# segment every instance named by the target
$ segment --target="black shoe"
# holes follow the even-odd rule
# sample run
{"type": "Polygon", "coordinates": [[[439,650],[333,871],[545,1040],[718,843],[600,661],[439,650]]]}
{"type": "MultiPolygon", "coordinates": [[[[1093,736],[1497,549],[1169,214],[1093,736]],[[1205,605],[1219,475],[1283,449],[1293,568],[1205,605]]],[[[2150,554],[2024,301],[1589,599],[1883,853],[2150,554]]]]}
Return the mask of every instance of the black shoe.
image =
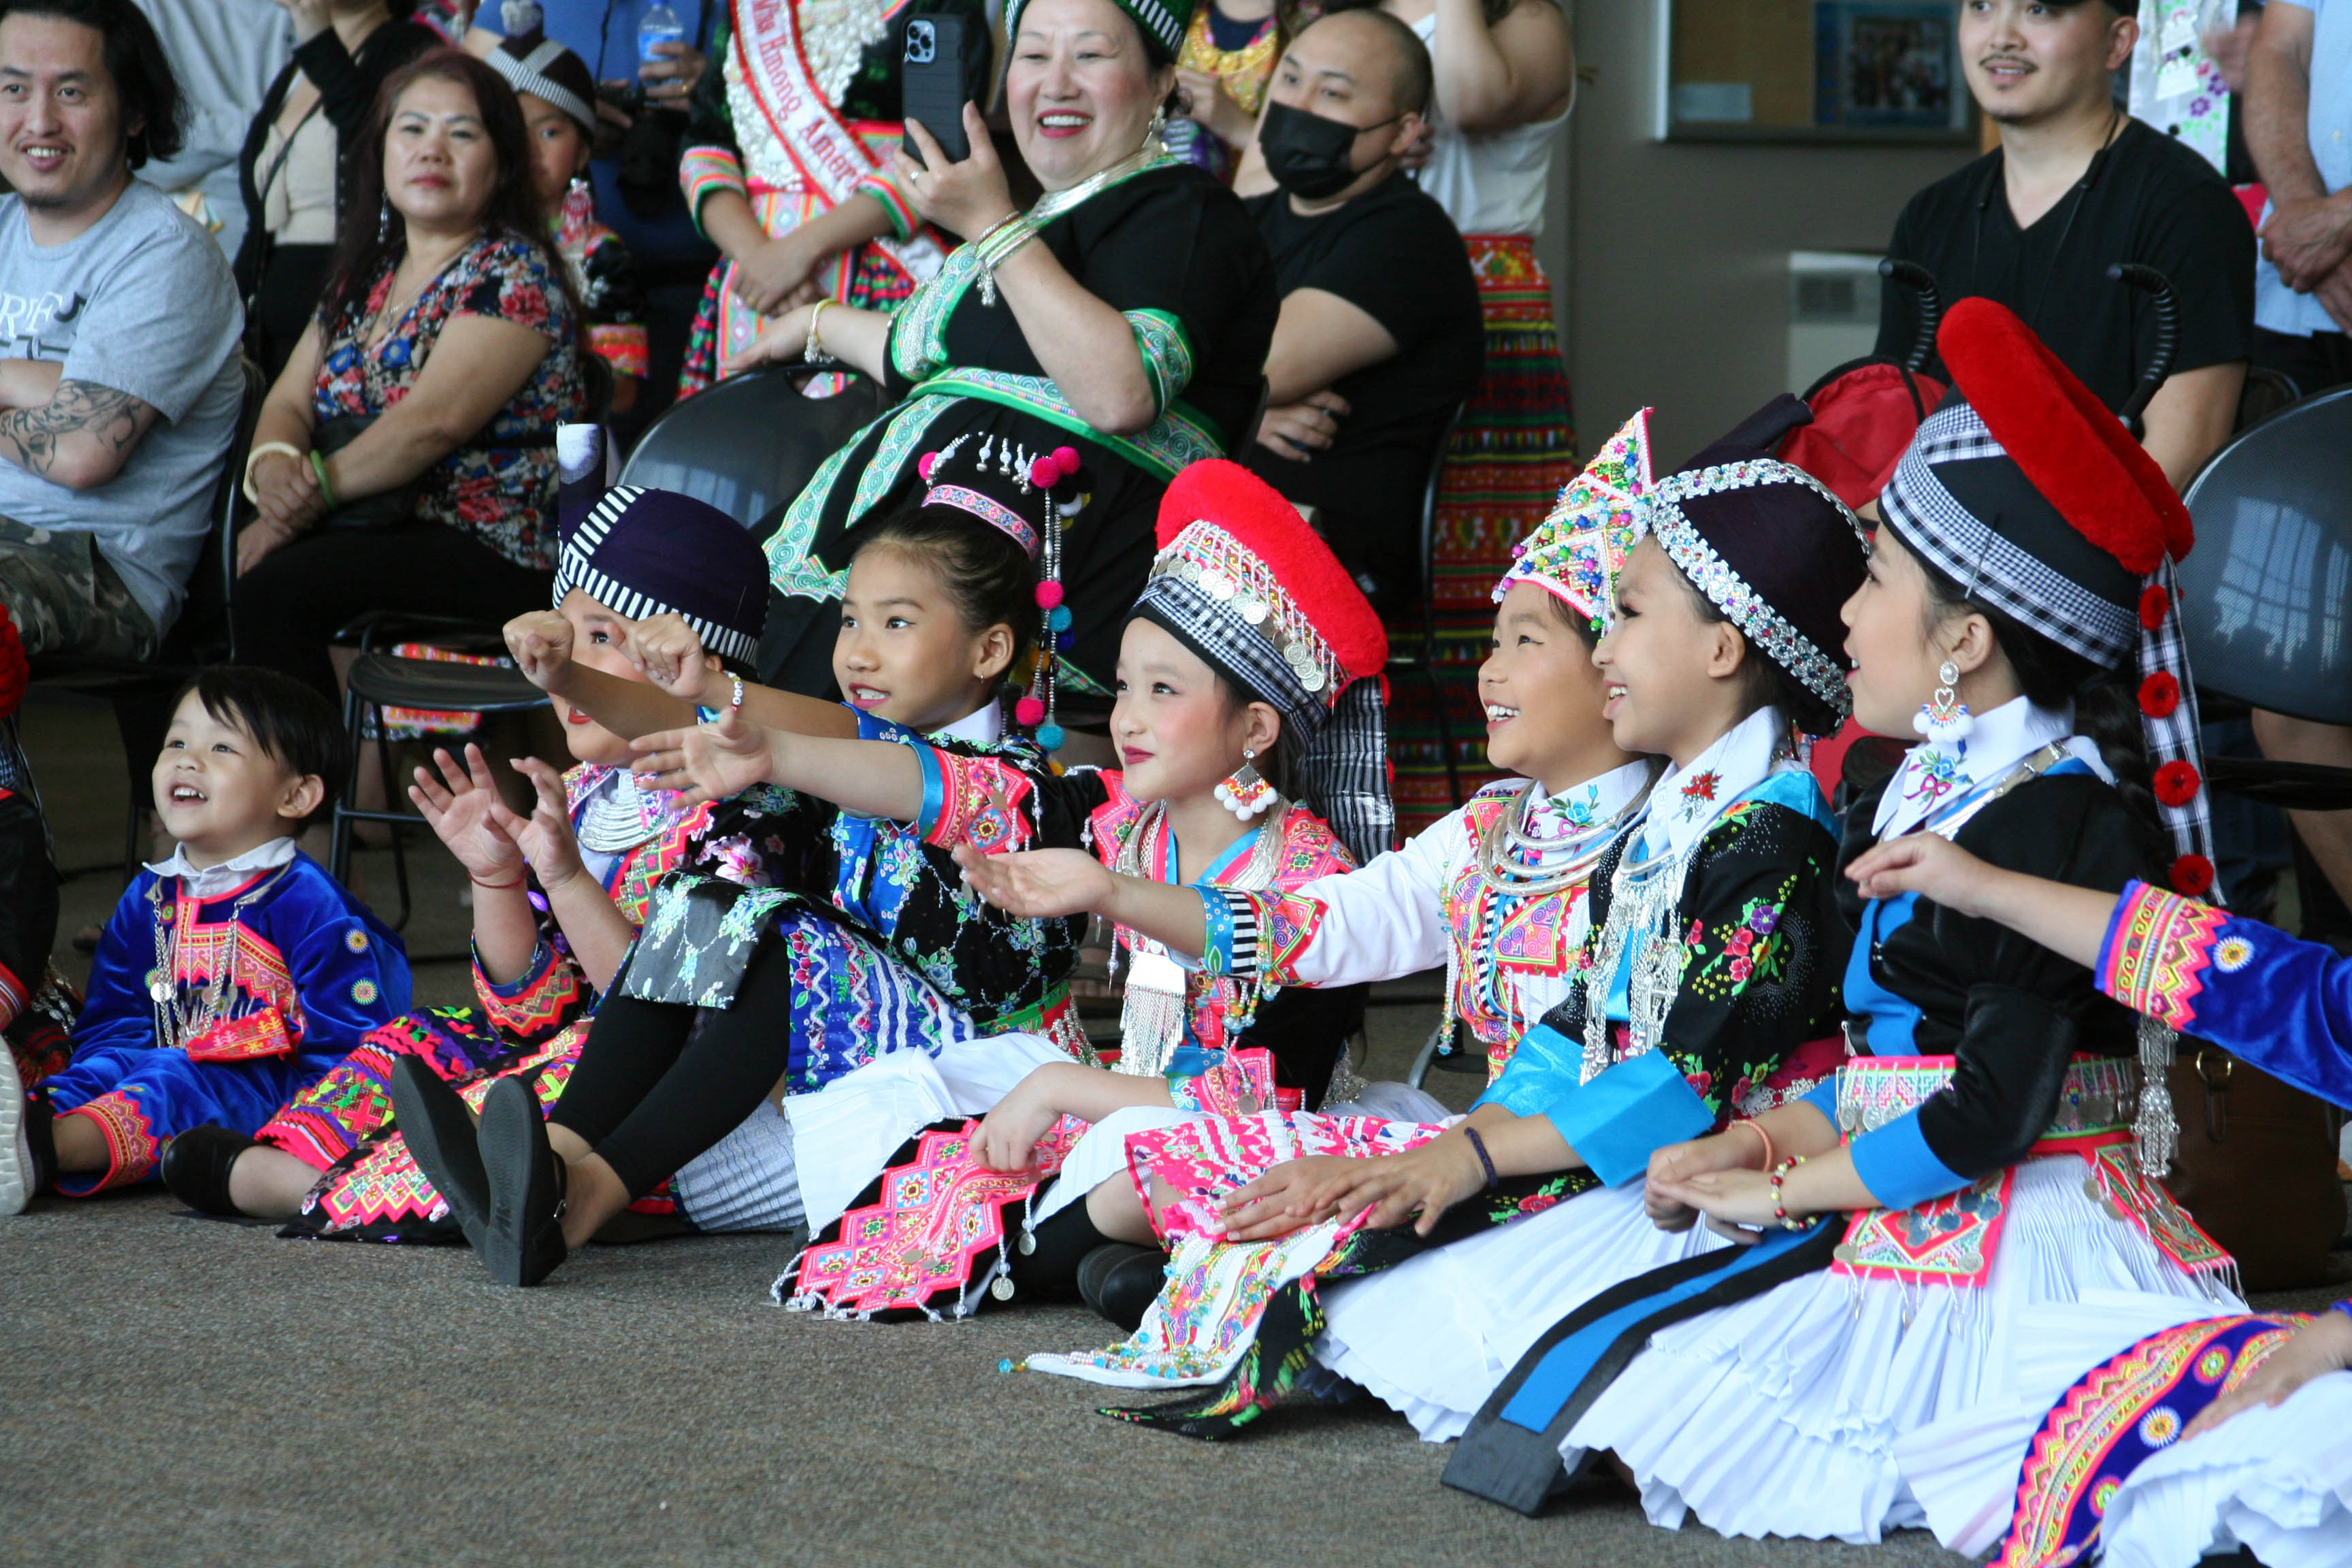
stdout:
{"type": "Polygon", "coordinates": [[[395,1122],[415,1162],[444,1200],[469,1242],[478,1247],[488,1206],[488,1185],[478,1153],[474,1119],[459,1094],[419,1059],[405,1056],[394,1064],[390,1083],[395,1122]]]}
{"type": "Polygon", "coordinates": [[[257,1140],[216,1125],[205,1124],[188,1130],[169,1141],[161,1160],[161,1179],[175,1197],[202,1214],[227,1216],[243,1215],[230,1195],[230,1175],[235,1162],[245,1151],[259,1146],[257,1140]]]}
{"type": "Polygon", "coordinates": [[[0,1041],[0,1218],[20,1214],[31,1197],[50,1184],[54,1178],[56,1165],[50,1110],[45,1098],[27,1098],[15,1058],[5,1041],[0,1041]]]}
{"type": "Polygon", "coordinates": [[[1078,1289],[1084,1301],[1102,1317],[1131,1332],[1139,1327],[1147,1310],[1159,1293],[1165,1276],[1167,1255],[1155,1248],[1115,1243],[1097,1247],[1080,1261],[1077,1272],[1078,1289]]]}
{"type": "Polygon", "coordinates": [[[485,1100],[478,1135],[480,1165],[488,1178],[487,1218],[475,1247],[496,1279],[515,1288],[538,1285],[562,1261],[568,1251],[562,1237],[565,1173],[546,1135],[544,1121],[537,1098],[524,1079],[510,1078],[496,1080],[485,1100]]]}

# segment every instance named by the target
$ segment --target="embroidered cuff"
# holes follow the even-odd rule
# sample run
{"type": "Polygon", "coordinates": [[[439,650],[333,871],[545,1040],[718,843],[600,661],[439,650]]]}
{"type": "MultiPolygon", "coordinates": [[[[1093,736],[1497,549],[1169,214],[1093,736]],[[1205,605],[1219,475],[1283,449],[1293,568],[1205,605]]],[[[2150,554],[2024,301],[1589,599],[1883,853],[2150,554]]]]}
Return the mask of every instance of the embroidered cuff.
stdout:
{"type": "Polygon", "coordinates": [[[892,182],[877,173],[871,173],[858,179],[854,191],[870,196],[882,205],[890,226],[892,238],[902,242],[910,238],[921,223],[919,216],[892,182]]]}
{"type": "Polygon", "coordinates": [[[730,190],[748,198],[749,191],[740,159],[735,153],[715,145],[688,148],[681,157],[679,172],[680,188],[698,231],[709,237],[700,222],[699,209],[704,200],[719,191],[730,190]]]}
{"type": "Polygon", "coordinates": [[[1202,900],[1206,936],[1198,966],[1202,973],[1215,976],[1255,973],[1257,960],[1258,916],[1255,902],[1246,892],[1196,884],[1196,889],[1202,900]]]}
{"type": "Polygon", "coordinates": [[[588,338],[592,351],[606,362],[615,374],[643,379],[649,374],[649,340],[647,327],[639,323],[611,323],[588,327],[588,338]]]}
{"type": "Polygon", "coordinates": [[[1159,310],[1140,310],[1125,312],[1137,343],[1141,362],[1153,393],[1155,416],[1163,412],[1185,391],[1193,373],[1196,360],[1181,322],[1172,314],[1159,310]]]}
{"type": "Polygon", "coordinates": [[[926,841],[937,844],[943,841],[934,836],[940,824],[945,799],[945,780],[939,752],[935,748],[918,744],[914,749],[921,772],[923,783],[923,797],[918,822],[919,832],[926,841]]]}
{"type": "Polygon", "coordinates": [[[2129,884],[2112,912],[2094,973],[2099,989],[2123,1005],[2182,1032],[2193,1032],[2196,999],[2203,987],[2202,976],[2229,917],[2224,910],[2136,880],[2129,884]]]}
{"type": "Polygon", "coordinates": [[[1856,1175],[1884,1209],[1900,1211],[1970,1185],[1970,1180],[1953,1172],[1932,1152],[1919,1126],[1919,1112],[1915,1110],[1854,1140],[1848,1146],[1856,1175]]]}

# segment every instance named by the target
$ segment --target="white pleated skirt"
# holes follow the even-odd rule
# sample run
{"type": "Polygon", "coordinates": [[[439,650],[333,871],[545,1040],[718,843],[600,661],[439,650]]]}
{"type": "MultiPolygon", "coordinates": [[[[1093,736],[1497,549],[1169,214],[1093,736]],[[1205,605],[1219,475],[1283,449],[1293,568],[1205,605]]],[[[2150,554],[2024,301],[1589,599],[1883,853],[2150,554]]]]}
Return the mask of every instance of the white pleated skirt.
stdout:
{"type": "MultiPolygon", "coordinates": [[[[2352,1562],[2352,1373],[2312,1382],[2278,1409],[2248,1409],[2219,1428],[2154,1455],[2126,1479],[2105,1508],[2101,1535],[2107,1568],[2187,1568],[2205,1554],[2250,1548],[2271,1568],[2339,1568],[2352,1562]]],[[[1979,1556],[1998,1546],[2009,1529],[2021,1466],[2050,1410],[2083,1375],[2148,1336],[2215,1314],[2210,1302],[2133,1292],[2086,1291],[2078,1302],[2032,1309],[2020,1315],[2017,1361],[2021,1397],[2009,1405],[1991,1405],[1924,1426],[1896,1443],[1897,1462],[1940,1542],[1955,1551],[1979,1556]]]]}
{"type": "Polygon", "coordinates": [[[1913,1286],[1823,1272],[1791,1280],[1757,1298],[1664,1329],[1583,1415],[1562,1447],[1564,1462],[1575,1463],[1586,1449],[1611,1449],[1634,1471],[1650,1521],[1673,1529],[1691,1516],[1727,1536],[1776,1536],[1876,1542],[1888,1529],[1925,1526],[1928,1516],[1898,1468],[1897,1440],[1931,1424],[1989,1407],[2017,1408],[2023,1392],[2021,1325],[2031,1309],[2102,1290],[2134,1291],[2194,1302],[2197,1314],[2243,1310],[2219,1284],[2193,1278],[2085,1191],[2086,1164],[2070,1154],[2021,1164],[1993,1265],[1982,1287],[1913,1286]]]}
{"type": "Polygon", "coordinates": [[[1591,1190],[1532,1216],[1424,1252],[1382,1273],[1337,1283],[1325,1291],[1327,1327],[1314,1352],[1319,1363],[1361,1385],[1407,1417],[1424,1441],[1443,1441],[1457,1436],[1529,1346],[1557,1322],[1597,1294],[1637,1275],[1728,1244],[1700,1225],[1680,1235],[1659,1230],[1643,1212],[1643,1182],[1633,1180],[1620,1187],[1591,1190]]]}

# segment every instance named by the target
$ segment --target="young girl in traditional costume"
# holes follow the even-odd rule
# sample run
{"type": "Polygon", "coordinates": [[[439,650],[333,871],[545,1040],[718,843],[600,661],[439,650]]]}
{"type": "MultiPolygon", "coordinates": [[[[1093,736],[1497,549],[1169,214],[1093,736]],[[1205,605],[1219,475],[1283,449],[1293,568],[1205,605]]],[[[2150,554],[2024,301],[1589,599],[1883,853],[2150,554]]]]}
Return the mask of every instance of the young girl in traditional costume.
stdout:
{"type": "MultiPolygon", "coordinates": [[[[679,181],[698,226],[721,252],[693,323],[680,379],[682,395],[730,374],[770,320],[812,299],[887,311],[937,271],[945,254],[912,208],[890,163],[902,135],[899,76],[910,5],[904,0],[732,0],[711,47],[720,67],[706,73],[693,98],[679,181]]],[[[966,31],[986,38],[991,23],[979,0],[936,0],[919,9],[961,17],[966,31]]],[[[986,103],[989,58],[985,47],[967,58],[966,98],[986,103]]]]}
{"type": "MultiPolygon", "coordinates": [[[[770,1131],[761,1148],[727,1154],[733,1229],[797,1225],[804,1200],[797,1169],[815,1156],[803,1128],[788,1131],[763,1100],[819,1090],[869,1061],[908,1050],[930,1055],[979,1035],[1022,1031],[1084,1048],[1066,999],[1079,931],[1069,922],[1026,921],[995,912],[963,888],[950,854],[890,820],[840,812],[815,793],[761,788],[728,793],[689,859],[654,890],[646,924],[603,1004],[563,1094],[542,1128],[523,1085],[493,1085],[477,1129],[463,1102],[431,1075],[402,1069],[392,1089],[412,1150],[497,1278],[533,1285],[608,1220],[757,1117],[770,1131]]],[[[709,698],[728,715],[789,726],[812,748],[863,737],[873,753],[1043,761],[1034,742],[1004,733],[999,692],[1039,612],[1034,553],[1058,532],[1081,479],[1049,455],[1044,467],[969,448],[933,456],[924,504],[869,524],[857,544],[835,647],[835,675],[848,702],[827,704],[711,676],[694,628],[675,618],[639,636],[632,658],[657,685],[618,680],[568,657],[568,625],[510,626],[509,645],[530,677],[617,734],[673,727],[709,698]]]]}
{"type": "MultiPolygon", "coordinates": [[[[1799,1047],[1832,1029],[1844,935],[1830,881],[1835,849],[1825,801],[1792,751],[1791,731],[1828,731],[1844,714],[1844,683],[1827,648],[1840,596],[1864,572],[1862,534],[1853,514],[1814,480],[1746,444],[1746,429],[1654,485],[1633,509],[1643,536],[1617,580],[1615,614],[1594,655],[1617,747],[1666,759],[1645,816],[1620,832],[1591,872],[1591,924],[1569,994],[1530,1031],[1465,1121],[1419,1126],[1261,1115],[1137,1136],[1128,1145],[1135,1193],[1148,1194],[1150,1227],[1176,1249],[1166,1288],[1132,1342],[1102,1354],[1031,1359],[1030,1366],[1130,1385],[1215,1383],[1203,1395],[1128,1415],[1207,1437],[1229,1433],[1283,1395],[1312,1362],[1367,1386],[1434,1439],[1459,1432],[1498,1373],[1566,1303],[1706,1244],[1658,1233],[1643,1218],[1638,1176],[1652,1149],[1720,1121],[1760,1092],[1799,1047]],[[1376,1277],[1326,1290],[1325,1280],[1385,1269],[1376,1277]]],[[[1286,946],[1278,910],[1261,922],[1260,952],[1286,946]]]]}
{"type": "MultiPolygon", "coordinates": [[[[2206,1555],[2244,1549],[2273,1568],[2327,1568],[2352,1552],[2352,1300],[2316,1314],[2203,1315],[2179,1297],[2107,1293],[2079,1305],[2053,1306],[2028,1316],[2018,1400],[1927,1426],[1897,1445],[1898,1460],[1941,1542],[1976,1556],[2000,1542],[2000,1568],[2042,1568],[2096,1559],[2124,1568],[2184,1568],[2206,1555]]],[[[1866,897],[1916,896],[1968,917],[1999,922],[2089,968],[2101,992],[2169,1029],[2211,1042],[2304,1090],[2352,1109],[2352,965],[2325,943],[2305,941],[2146,882],[2133,881],[2119,897],[2000,868],[1933,835],[1917,835],[1882,845],[1847,868],[1866,897]]]]}
{"type": "MultiPolygon", "coordinates": [[[[2227,1261],[2151,1179],[2168,1158],[2171,1123],[2159,1077],[2143,1086],[2130,1015],[2099,997],[2084,967],[1907,894],[1864,904],[1844,988],[1854,1060],[1808,1100],[1656,1156],[1647,1186],[1661,1225],[1710,1224],[1757,1243],[1699,1271],[1632,1281],[1607,1311],[1571,1315],[1510,1375],[1456,1453],[1448,1481],[1530,1508],[1587,1452],[1612,1449],[1638,1479],[1651,1519],[1673,1526],[1689,1513],[1724,1533],[1870,1540],[1924,1517],[1897,1470],[1895,1442],[1924,1423],[2005,1397],[2026,1309],[2110,1287],[2228,1302],[2227,1261]]],[[[1857,718],[1883,734],[1908,723],[1923,734],[1870,814],[1849,822],[1854,846],[1919,831],[1949,837],[1996,861],[2116,890],[2168,854],[2173,882],[2200,891],[2210,882],[2193,710],[2174,620],[2171,561],[2189,548],[2189,519],[2161,472],[2104,407],[2001,306],[1970,300],[1948,313],[1938,341],[1957,392],[1920,430],[1879,500],[1885,520],[1867,584],[1845,608],[1857,718]],[[2130,793],[2143,733],[2157,760],[2154,800],[2130,793]],[[2139,715],[2131,722],[2117,671],[2137,671],[2139,715]],[[2158,851],[2158,809],[2174,847],[2158,851]]]]}
{"type": "Polygon", "coordinates": [[[136,877],[107,922],[94,959],[87,1000],[73,1027],[71,1062],[26,1092],[12,1053],[0,1047],[0,1216],[15,1214],[44,1189],[77,1197],[152,1179],[169,1142],[207,1123],[248,1130],[342,1058],[364,1034],[406,1009],[411,976],[401,942],[296,845],[296,837],[340,790],[348,758],[332,708],[304,686],[268,670],[224,665],[206,668],[182,691],[151,775],[157,814],[176,842],[172,856],[136,877]]]}
{"type": "MultiPolygon", "coordinates": [[[[1200,903],[1214,889],[1276,898],[1381,850],[1392,832],[1380,737],[1385,637],[1370,607],[1325,545],[1275,490],[1237,465],[1210,460],[1184,469],[1167,491],[1157,530],[1161,551],[1125,631],[1112,731],[1127,768],[1050,773],[983,759],[923,756],[920,774],[880,784],[856,807],[915,814],[930,842],[950,846],[982,884],[992,855],[1040,843],[1200,903]]],[[[1152,938],[1120,928],[1128,979],[1117,1071],[1063,1062],[1040,1067],[1015,1085],[976,1131],[961,1120],[930,1130],[892,1164],[919,1168],[932,1201],[912,1208],[891,1197],[907,1187],[894,1167],[777,1282],[779,1299],[845,1315],[968,1313],[987,1298],[1068,1296],[1081,1258],[1106,1239],[1080,1222],[1072,1233],[1028,1237],[1017,1257],[1003,1256],[1004,1214],[1023,1204],[1074,1149],[1114,1133],[1082,1138],[1087,1127],[1128,1106],[1177,1112],[1321,1100],[1360,1010],[1361,986],[1291,990],[1224,964],[1181,963],[1152,938]]],[[[850,759],[812,754],[787,739],[762,765],[814,787],[851,771],[850,759]]]]}
{"type": "MultiPolygon", "coordinates": [[[[419,767],[411,797],[466,871],[472,887],[475,991],[481,1005],[414,1014],[372,1034],[357,1050],[248,1137],[217,1127],[197,1129],[173,1142],[163,1172],[176,1195],[202,1212],[291,1219],[295,1234],[348,1239],[457,1241],[459,1229],[392,1127],[391,1071],[405,1057],[454,1083],[475,1107],[499,1077],[526,1076],[545,1103],[558,1096],[578,1056],[596,999],[610,987],[658,880],[686,859],[712,811],[636,785],[627,743],[559,697],[551,699],[575,766],[562,774],[534,757],[514,764],[534,784],[538,806],[525,818],[502,804],[479,748],[467,746],[465,764],[436,752],[437,773],[419,767]]],[[[685,495],[625,487],[602,494],[594,483],[565,487],[566,527],[553,590],[554,608],[571,626],[579,659],[621,680],[643,680],[629,661],[634,640],[652,616],[679,615],[698,630],[714,668],[747,669],[764,613],[764,560],[748,533],[728,516],[685,495]]],[[[601,468],[601,452],[566,451],[572,469],[601,468]]],[[[567,442],[593,434],[570,426],[567,442]]]]}

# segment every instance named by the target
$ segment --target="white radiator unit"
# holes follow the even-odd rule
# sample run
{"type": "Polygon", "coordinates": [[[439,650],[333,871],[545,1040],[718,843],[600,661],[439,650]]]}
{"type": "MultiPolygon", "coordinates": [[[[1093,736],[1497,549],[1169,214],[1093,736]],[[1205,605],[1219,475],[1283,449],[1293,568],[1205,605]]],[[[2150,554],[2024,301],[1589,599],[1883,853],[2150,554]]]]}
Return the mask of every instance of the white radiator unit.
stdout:
{"type": "Polygon", "coordinates": [[[1875,346],[1880,310],[1879,256],[1873,254],[1800,250],[1789,253],[1790,276],[1786,389],[1801,395],[1826,372],[1845,362],[1870,354],[1875,346]]]}

